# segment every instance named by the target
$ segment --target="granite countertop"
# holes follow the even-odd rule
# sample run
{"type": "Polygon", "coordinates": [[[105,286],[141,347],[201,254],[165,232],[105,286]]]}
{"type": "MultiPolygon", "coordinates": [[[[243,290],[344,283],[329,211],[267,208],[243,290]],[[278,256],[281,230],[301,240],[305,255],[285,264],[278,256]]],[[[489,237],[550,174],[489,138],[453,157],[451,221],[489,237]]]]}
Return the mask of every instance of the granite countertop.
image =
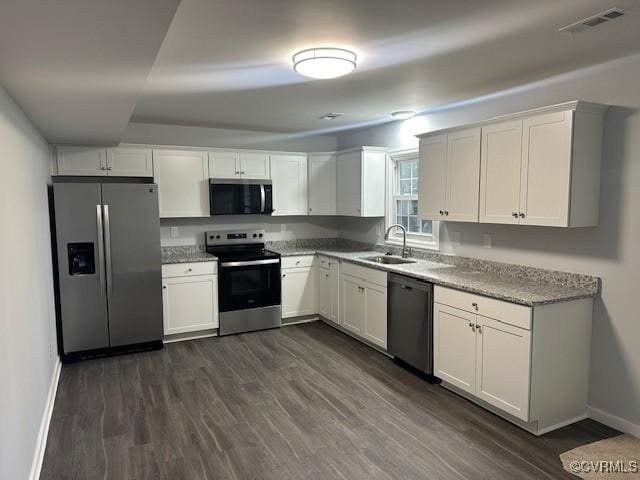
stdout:
{"type": "Polygon", "coordinates": [[[330,248],[326,249],[320,248],[295,248],[273,249],[284,256],[320,254],[368,267],[399,274],[422,280],[428,281],[440,286],[449,287],[498,299],[527,306],[541,305],[597,296],[598,289],[588,285],[582,286],[557,284],[530,278],[523,278],[498,272],[476,270],[466,267],[411,258],[415,263],[392,265],[380,264],[365,260],[363,258],[383,255],[378,251],[356,251],[346,248],[330,248]]]}
{"type": "Polygon", "coordinates": [[[217,261],[217,257],[204,251],[204,249],[199,246],[181,246],[179,247],[162,247],[161,256],[161,264],[168,264],[191,263],[202,262],[208,262],[217,261]]]}

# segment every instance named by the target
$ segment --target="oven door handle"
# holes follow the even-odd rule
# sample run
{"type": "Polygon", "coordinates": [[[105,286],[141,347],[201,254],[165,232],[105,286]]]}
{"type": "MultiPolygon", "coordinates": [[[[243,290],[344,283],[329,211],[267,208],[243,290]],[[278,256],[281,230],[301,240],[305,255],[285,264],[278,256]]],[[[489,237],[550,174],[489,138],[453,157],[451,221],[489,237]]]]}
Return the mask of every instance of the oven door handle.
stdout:
{"type": "Polygon", "coordinates": [[[266,197],[265,188],[264,184],[260,183],[260,199],[261,203],[260,210],[261,213],[265,213],[266,203],[266,197]]]}
{"type": "Polygon", "coordinates": [[[266,259],[264,260],[243,261],[229,262],[224,262],[220,263],[220,268],[227,268],[249,266],[257,266],[262,265],[275,264],[280,263],[280,259],[266,259]]]}

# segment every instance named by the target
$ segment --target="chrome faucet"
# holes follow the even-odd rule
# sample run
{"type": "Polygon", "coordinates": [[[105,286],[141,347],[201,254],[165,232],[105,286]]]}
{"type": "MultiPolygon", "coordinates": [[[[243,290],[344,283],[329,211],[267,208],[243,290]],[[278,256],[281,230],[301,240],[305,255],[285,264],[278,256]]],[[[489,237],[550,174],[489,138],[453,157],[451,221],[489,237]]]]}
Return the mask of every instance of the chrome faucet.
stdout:
{"type": "Polygon", "coordinates": [[[387,228],[387,229],[384,235],[384,240],[388,240],[389,236],[389,232],[394,228],[398,228],[402,229],[403,237],[402,258],[407,258],[409,255],[409,249],[407,249],[406,244],[406,229],[403,225],[399,224],[394,224],[387,228]]]}

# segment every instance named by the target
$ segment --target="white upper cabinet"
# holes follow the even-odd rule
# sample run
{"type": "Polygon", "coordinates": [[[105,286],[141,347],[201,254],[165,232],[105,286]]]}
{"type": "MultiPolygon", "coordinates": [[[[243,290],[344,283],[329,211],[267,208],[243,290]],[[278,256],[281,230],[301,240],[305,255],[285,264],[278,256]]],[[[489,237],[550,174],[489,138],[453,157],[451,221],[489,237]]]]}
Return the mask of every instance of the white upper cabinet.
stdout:
{"type": "Polygon", "coordinates": [[[210,215],[209,198],[209,172],[207,151],[154,150],[154,179],[158,186],[159,210],[161,218],[172,217],[202,217],[210,215]]]}
{"type": "Polygon", "coordinates": [[[385,213],[385,184],[386,156],[385,149],[376,147],[359,147],[359,148],[338,152],[336,161],[337,181],[337,215],[368,217],[382,217],[385,213]]]}
{"type": "Polygon", "coordinates": [[[481,179],[480,198],[480,223],[491,223],[517,224],[519,220],[518,216],[520,199],[520,188],[522,149],[522,121],[509,121],[487,126],[482,129],[481,179]]]}
{"type": "Polygon", "coordinates": [[[106,148],[67,146],[58,146],[56,149],[58,175],[97,176],[107,176],[106,148]]]}
{"type": "Polygon", "coordinates": [[[91,176],[116,176],[139,177],[153,177],[153,171],[152,148],[142,147],[126,146],[107,148],[99,147],[57,146],[57,157],[58,175],[91,176]]]}
{"type": "Polygon", "coordinates": [[[239,156],[240,164],[240,172],[243,178],[254,179],[267,179],[271,178],[270,171],[270,155],[266,153],[240,152],[239,156]]]}
{"type": "Polygon", "coordinates": [[[419,210],[420,216],[434,220],[440,220],[445,219],[455,221],[478,222],[478,200],[480,157],[480,128],[472,128],[422,138],[420,144],[420,163],[419,210]]]}
{"type": "Polygon", "coordinates": [[[211,177],[220,179],[223,178],[241,178],[239,158],[238,152],[232,151],[209,151],[209,172],[211,177]]]}
{"type": "Polygon", "coordinates": [[[270,179],[270,158],[268,153],[218,150],[209,152],[209,169],[211,177],[221,179],[225,178],[270,179]]]}
{"type": "Polygon", "coordinates": [[[308,210],[307,202],[308,200],[307,159],[306,155],[289,154],[271,155],[271,176],[273,184],[273,206],[274,210],[273,215],[308,215],[308,210]]]}
{"type": "Polygon", "coordinates": [[[308,175],[309,197],[309,215],[336,215],[336,155],[333,153],[310,153],[308,156],[308,175]]]}
{"type": "Polygon", "coordinates": [[[425,137],[420,140],[419,155],[420,160],[419,177],[419,215],[424,218],[433,219],[441,219],[444,213],[446,207],[447,167],[447,134],[441,134],[425,137]]]}
{"type": "Polygon", "coordinates": [[[483,122],[470,129],[451,129],[446,132],[432,133],[420,136],[420,189],[419,208],[421,216],[435,220],[478,221],[482,223],[494,223],[568,227],[594,226],[598,224],[598,214],[603,125],[605,106],[576,101],[512,115],[483,122]],[[446,153],[443,151],[446,137],[446,153]]]}
{"type": "Polygon", "coordinates": [[[153,168],[152,149],[141,147],[122,147],[107,148],[107,171],[109,176],[151,177],[153,176],[153,168]]]}

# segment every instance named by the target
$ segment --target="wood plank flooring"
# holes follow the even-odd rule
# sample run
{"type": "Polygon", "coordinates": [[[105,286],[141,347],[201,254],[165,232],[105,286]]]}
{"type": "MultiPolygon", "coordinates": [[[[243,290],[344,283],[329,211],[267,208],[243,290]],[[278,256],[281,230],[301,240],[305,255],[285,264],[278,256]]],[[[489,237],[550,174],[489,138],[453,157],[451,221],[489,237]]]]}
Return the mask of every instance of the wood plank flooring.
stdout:
{"type": "Polygon", "coordinates": [[[563,471],[557,454],[573,447],[619,434],[589,419],[538,438],[436,385],[431,385],[406,371],[385,356],[320,322],[261,332],[168,344],[163,350],[82,362],[63,366],[40,479],[199,479],[325,479],[444,479],[544,479],[575,478],[563,471]]]}

